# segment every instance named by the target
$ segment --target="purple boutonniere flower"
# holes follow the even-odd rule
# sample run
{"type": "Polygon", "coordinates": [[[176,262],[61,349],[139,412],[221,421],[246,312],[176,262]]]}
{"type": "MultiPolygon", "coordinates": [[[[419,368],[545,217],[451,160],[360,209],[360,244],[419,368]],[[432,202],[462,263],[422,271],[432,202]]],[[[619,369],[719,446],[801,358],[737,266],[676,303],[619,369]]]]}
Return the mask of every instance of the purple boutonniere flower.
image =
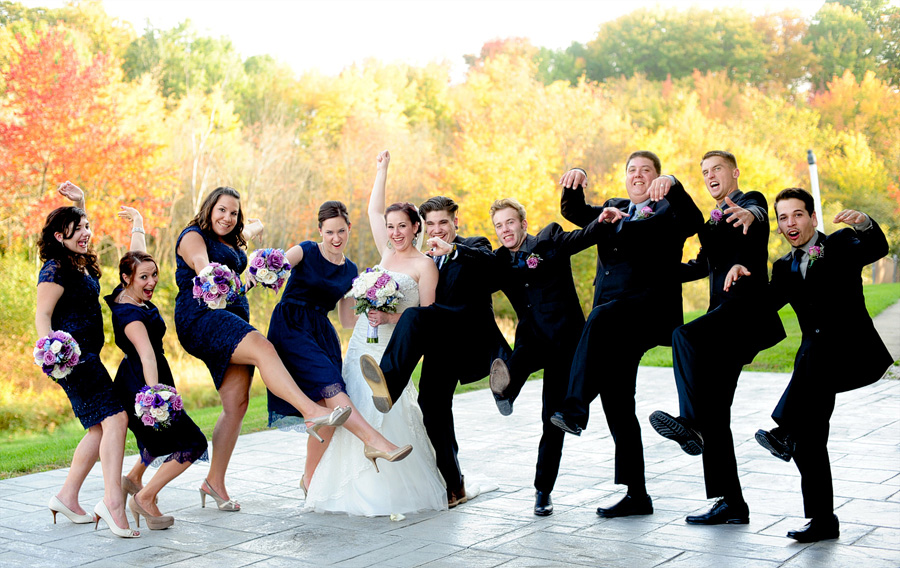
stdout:
{"type": "Polygon", "coordinates": [[[724,217],[724,213],[720,209],[716,208],[711,211],[710,222],[714,225],[718,224],[724,217]]]}
{"type": "Polygon", "coordinates": [[[811,266],[815,261],[824,257],[824,247],[822,246],[814,245],[809,247],[808,253],[809,255],[809,261],[808,266],[811,266]]]}
{"type": "Polygon", "coordinates": [[[644,206],[641,210],[636,212],[634,216],[633,220],[641,220],[646,219],[653,216],[654,212],[650,206],[644,206]]]}
{"type": "Polygon", "coordinates": [[[532,269],[536,268],[542,259],[538,254],[532,253],[527,257],[525,262],[528,268],[532,269]]]}

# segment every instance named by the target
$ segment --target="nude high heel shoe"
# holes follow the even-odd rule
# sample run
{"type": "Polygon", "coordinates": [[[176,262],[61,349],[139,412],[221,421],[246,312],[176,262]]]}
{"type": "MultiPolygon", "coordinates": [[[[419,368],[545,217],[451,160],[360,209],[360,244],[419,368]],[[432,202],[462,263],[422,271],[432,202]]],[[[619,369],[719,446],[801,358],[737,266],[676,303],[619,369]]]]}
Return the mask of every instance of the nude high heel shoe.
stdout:
{"type": "Polygon", "coordinates": [[[143,509],[132,495],[128,503],[138,528],[140,527],[140,517],[142,514],[145,518],[147,527],[153,530],[162,530],[174,525],[174,517],[167,515],[156,516],[150,515],[147,511],[143,509]]]}
{"type": "Polygon", "coordinates": [[[318,430],[323,427],[336,427],[341,425],[345,422],[352,412],[351,406],[338,406],[333,410],[331,414],[304,421],[307,428],[307,433],[317,439],[319,442],[324,443],[324,441],[318,433],[318,430]]]}
{"type": "Polygon", "coordinates": [[[376,458],[380,458],[390,462],[400,461],[409,455],[413,449],[411,445],[407,445],[399,448],[392,452],[385,452],[377,449],[370,446],[366,445],[364,449],[364,456],[371,461],[375,467],[376,471],[380,473],[376,462],[376,458]]]}
{"type": "Polygon", "coordinates": [[[55,525],[57,513],[61,513],[72,522],[78,524],[85,524],[94,522],[94,516],[89,514],[76,514],[67,507],[54,495],[50,500],[48,506],[53,515],[53,521],[55,525]]]}
{"type": "Polygon", "coordinates": [[[136,538],[140,536],[140,532],[129,528],[125,529],[120,528],[116,525],[114,520],[105,503],[102,500],[94,506],[94,512],[96,515],[95,526],[95,530],[97,530],[99,524],[99,520],[102,519],[106,522],[110,531],[116,536],[124,538],[136,538]]]}
{"type": "Polygon", "coordinates": [[[202,508],[205,508],[206,497],[208,496],[212,497],[215,501],[219,510],[233,512],[240,511],[241,507],[239,503],[232,499],[226,500],[218,495],[211,487],[207,480],[205,480],[199,490],[201,494],[201,500],[202,508]]]}

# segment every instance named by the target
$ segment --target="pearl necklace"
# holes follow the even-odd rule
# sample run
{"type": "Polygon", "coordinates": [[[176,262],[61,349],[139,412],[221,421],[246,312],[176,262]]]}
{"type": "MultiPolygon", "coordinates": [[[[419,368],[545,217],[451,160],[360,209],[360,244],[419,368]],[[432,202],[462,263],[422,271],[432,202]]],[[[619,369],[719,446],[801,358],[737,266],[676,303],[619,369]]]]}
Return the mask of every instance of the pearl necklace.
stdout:
{"type": "Polygon", "coordinates": [[[134,298],[126,292],[122,291],[122,296],[129,298],[136,305],[140,307],[145,308],[147,307],[145,303],[134,298]]]}

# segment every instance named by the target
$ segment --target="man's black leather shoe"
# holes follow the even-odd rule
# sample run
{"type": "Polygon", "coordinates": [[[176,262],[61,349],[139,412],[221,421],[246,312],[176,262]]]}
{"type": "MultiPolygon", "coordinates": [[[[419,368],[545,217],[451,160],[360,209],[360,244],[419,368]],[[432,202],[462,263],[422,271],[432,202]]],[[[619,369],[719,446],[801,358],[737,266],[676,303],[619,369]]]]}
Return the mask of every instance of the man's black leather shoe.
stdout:
{"type": "Polygon", "coordinates": [[[678,417],[674,417],[663,411],[655,411],[650,415],[649,420],[652,427],[662,436],[679,443],[683,451],[692,456],[700,455],[703,451],[704,446],[702,435],[696,430],[688,425],[685,419],[678,417]]]}
{"type": "Polygon", "coordinates": [[[815,517],[802,529],[787,532],[787,536],[803,543],[817,542],[821,540],[834,539],[839,538],[840,533],[839,526],[839,521],[836,515],[832,515],[829,517],[815,517]]]}
{"type": "Polygon", "coordinates": [[[776,427],[770,431],[760,430],[755,434],[755,438],[760,445],[769,451],[774,456],[785,461],[790,461],[794,451],[795,447],[794,443],[790,436],[780,428],[776,427]]]}
{"type": "Polygon", "coordinates": [[[568,420],[562,412],[557,412],[552,415],[550,420],[552,424],[569,433],[578,436],[580,436],[582,429],[578,424],[568,420]]]}
{"type": "Polygon", "coordinates": [[[734,524],[749,524],[749,509],[745,501],[738,504],[730,504],[723,499],[719,499],[706,514],[685,517],[688,524],[703,525],[734,524]]]}
{"type": "Polygon", "coordinates": [[[547,516],[552,514],[553,508],[551,497],[549,492],[536,491],[535,496],[534,514],[537,516],[547,516]]]}
{"type": "Polygon", "coordinates": [[[638,515],[648,515],[653,513],[652,501],[649,495],[636,498],[626,494],[624,498],[616,504],[608,508],[598,508],[596,512],[600,517],[611,518],[638,515]]]}

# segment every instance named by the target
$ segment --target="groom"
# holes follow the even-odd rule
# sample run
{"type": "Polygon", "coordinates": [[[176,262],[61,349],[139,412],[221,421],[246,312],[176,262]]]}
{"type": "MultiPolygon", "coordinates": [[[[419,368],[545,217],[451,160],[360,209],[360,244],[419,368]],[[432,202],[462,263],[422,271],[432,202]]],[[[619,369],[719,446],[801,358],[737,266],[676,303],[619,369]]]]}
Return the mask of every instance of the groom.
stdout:
{"type": "Polygon", "coordinates": [[[489,286],[479,259],[486,263],[492,263],[490,243],[484,236],[465,238],[458,235],[458,205],[449,197],[439,196],[424,201],[419,210],[425,222],[425,230],[428,237],[449,243],[452,248],[450,255],[435,257],[439,272],[435,303],[429,306],[406,309],[397,324],[380,363],[367,354],[360,358],[362,373],[373,392],[373,400],[377,409],[385,414],[404,390],[420,358],[424,355],[421,374],[418,399],[427,433],[435,449],[437,466],[447,484],[448,506],[452,508],[468,500],[457,456],[458,450],[452,411],[452,399],[457,383],[465,384],[477,381],[488,375],[492,361],[496,358],[509,356],[511,351],[495,322],[489,286]],[[458,255],[463,251],[477,262],[458,262],[458,255]],[[449,345],[457,345],[450,357],[443,355],[449,345]]]}

